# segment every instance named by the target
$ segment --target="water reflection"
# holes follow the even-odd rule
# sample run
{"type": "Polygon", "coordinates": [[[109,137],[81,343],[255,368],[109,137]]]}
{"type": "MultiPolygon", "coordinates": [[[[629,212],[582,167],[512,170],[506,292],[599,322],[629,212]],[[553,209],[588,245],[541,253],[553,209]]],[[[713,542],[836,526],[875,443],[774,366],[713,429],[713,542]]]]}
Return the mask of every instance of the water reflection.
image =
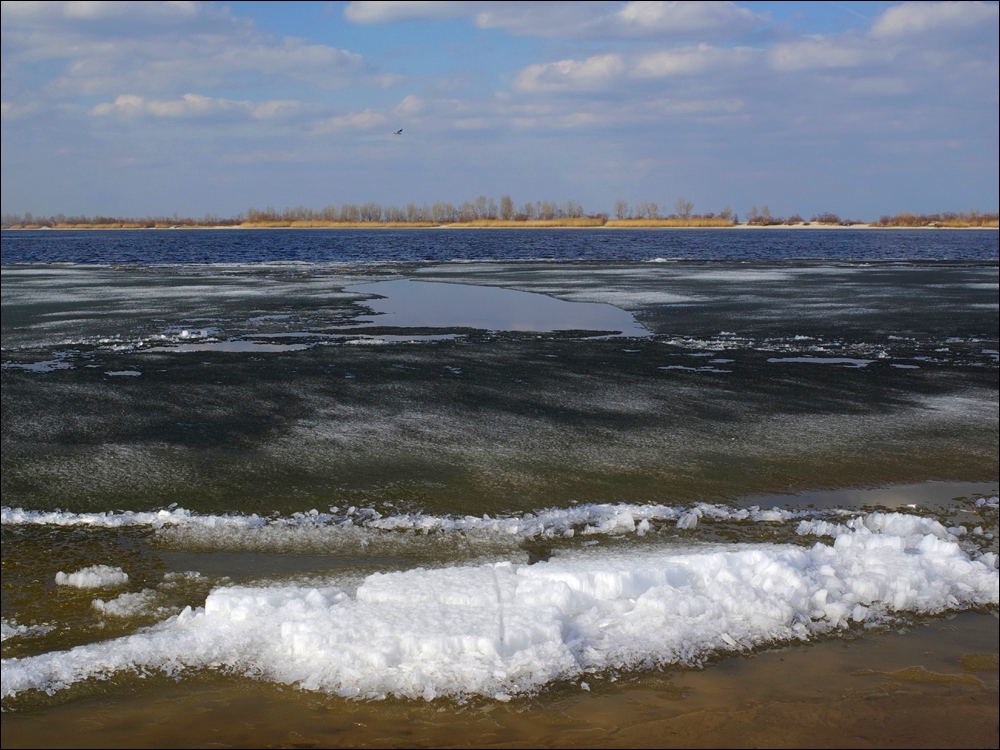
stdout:
{"type": "Polygon", "coordinates": [[[610,332],[631,337],[648,337],[651,333],[634,319],[631,313],[604,303],[568,302],[540,294],[486,286],[402,280],[395,280],[351,286],[345,291],[378,296],[363,303],[377,315],[364,323],[371,325],[414,328],[470,328],[494,331],[546,332],[577,330],[610,332]]]}

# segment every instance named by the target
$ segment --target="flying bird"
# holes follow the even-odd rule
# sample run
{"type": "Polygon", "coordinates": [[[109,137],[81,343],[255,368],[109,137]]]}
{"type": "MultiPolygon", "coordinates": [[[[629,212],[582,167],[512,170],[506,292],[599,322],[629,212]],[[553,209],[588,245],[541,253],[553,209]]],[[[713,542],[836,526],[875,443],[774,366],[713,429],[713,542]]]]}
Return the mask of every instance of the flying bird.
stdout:
{"type": "Polygon", "coordinates": [[[396,131],[395,130],[395,135],[401,135],[403,131],[404,130],[400,129],[396,131]]]}

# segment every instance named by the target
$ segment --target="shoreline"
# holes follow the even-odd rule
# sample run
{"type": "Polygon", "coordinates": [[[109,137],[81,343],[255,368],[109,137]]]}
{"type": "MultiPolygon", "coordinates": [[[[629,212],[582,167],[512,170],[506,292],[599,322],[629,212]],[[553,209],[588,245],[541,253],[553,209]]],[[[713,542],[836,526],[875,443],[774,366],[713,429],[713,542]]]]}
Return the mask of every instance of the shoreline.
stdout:
{"type": "Polygon", "coordinates": [[[809,223],[766,225],[737,224],[721,226],[682,225],[646,223],[633,225],[616,223],[579,225],[555,223],[538,224],[515,222],[500,224],[453,223],[445,224],[416,223],[370,222],[347,223],[335,222],[320,224],[309,222],[307,226],[293,223],[189,226],[155,226],[73,225],[51,227],[41,226],[15,227],[2,227],[2,231],[171,231],[194,230],[267,230],[273,229],[316,230],[340,229],[345,230],[436,230],[461,229],[492,230],[504,229],[527,230],[552,229],[593,230],[676,230],[684,231],[699,230],[782,230],[805,231],[829,230],[846,231],[892,231],[941,231],[974,230],[999,231],[1000,226],[886,226],[866,223],[846,225],[809,223]]]}

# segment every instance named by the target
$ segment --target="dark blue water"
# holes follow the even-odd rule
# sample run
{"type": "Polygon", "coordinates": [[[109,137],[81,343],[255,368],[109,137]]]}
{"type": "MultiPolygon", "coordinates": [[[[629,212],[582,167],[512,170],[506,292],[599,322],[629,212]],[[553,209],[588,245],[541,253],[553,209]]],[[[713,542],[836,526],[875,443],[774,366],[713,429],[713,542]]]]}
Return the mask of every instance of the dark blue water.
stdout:
{"type": "Polygon", "coordinates": [[[270,230],[65,230],[3,231],[1,263],[158,264],[252,263],[281,261],[313,263],[346,262],[400,262],[482,260],[588,260],[641,261],[657,259],[775,261],[801,259],[819,259],[839,261],[926,260],[990,261],[1000,259],[1000,233],[988,230],[740,230],[606,230],[483,230],[441,229],[419,230],[270,230]]]}

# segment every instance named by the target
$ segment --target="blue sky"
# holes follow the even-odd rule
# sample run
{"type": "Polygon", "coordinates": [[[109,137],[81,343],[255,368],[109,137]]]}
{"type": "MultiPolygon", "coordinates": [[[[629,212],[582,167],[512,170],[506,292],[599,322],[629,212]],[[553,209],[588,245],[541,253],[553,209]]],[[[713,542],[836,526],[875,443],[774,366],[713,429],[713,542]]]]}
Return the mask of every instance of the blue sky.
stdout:
{"type": "Polygon", "coordinates": [[[231,216],[252,207],[313,207],[374,201],[395,206],[511,195],[516,203],[577,200],[587,212],[611,211],[616,200],[656,202],[667,211],[680,196],[693,202],[696,213],[768,205],[774,216],[829,211],[861,220],[899,211],[998,210],[1000,169],[998,3],[939,3],[821,2],[757,3],[641,2],[544,3],[538,2],[198,3],[2,2],[2,213],[231,216]]]}

